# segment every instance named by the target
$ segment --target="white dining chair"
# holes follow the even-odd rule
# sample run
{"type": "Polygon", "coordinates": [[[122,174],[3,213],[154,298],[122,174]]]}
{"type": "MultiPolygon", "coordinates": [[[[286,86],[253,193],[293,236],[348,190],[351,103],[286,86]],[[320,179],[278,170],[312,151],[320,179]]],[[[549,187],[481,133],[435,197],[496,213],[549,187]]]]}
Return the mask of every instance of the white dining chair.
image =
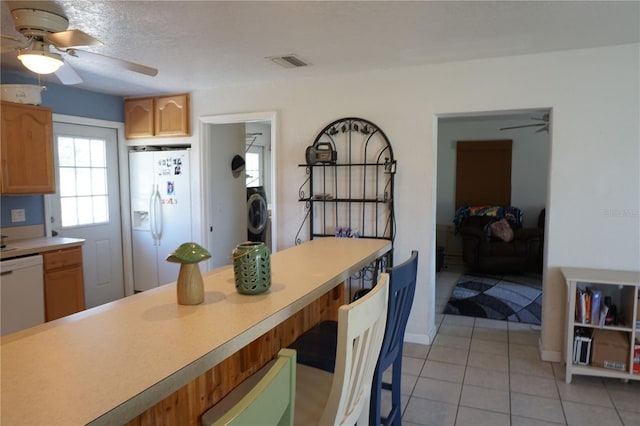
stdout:
{"type": "Polygon", "coordinates": [[[378,282],[369,293],[353,303],[339,307],[337,343],[334,374],[315,368],[298,364],[296,376],[296,403],[294,419],[294,425],[354,425],[356,422],[361,425],[369,425],[369,402],[374,372],[381,349],[387,316],[389,291],[389,275],[383,272],[378,282]]]}

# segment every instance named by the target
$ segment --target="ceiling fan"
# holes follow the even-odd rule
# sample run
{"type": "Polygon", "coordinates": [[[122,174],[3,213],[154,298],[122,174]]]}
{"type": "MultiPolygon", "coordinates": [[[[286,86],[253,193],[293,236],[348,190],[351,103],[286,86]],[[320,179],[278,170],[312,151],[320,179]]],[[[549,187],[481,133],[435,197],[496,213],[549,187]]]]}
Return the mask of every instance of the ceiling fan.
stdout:
{"type": "Polygon", "coordinates": [[[63,55],[67,55],[117,67],[149,76],[157,75],[157,69],[125,60],[77,49],[80,46],[92,46],[103,45],[101,41],[82,31],[77,29],[68,30],[69,21],[66,16],[48,11],[31,8],[18,8],[11,11],[16,30],[23,36],[24,40],[10,36],[1,35],[3,40],[10,40],[13,44],[8,46],[2,45],[3,50],[15,50],[18,58],[27,69],[39,74],[47,74],[54,73],[62,83],[67,85],[78,84],[83,81],[69,63],[63,60],[63,55]]]}
{"type": "Polygon", "coordinates": [[[544,131],[548,132],[549,128],[549,114],[545,113],[542,118],[533,117],[529,119],[542,122],[540,123],[528,124],[506,127],[500,128],[501,131],[505,130],[521,128],[530,127],[539,127],[535,133],[538,133],[544,131]]]}

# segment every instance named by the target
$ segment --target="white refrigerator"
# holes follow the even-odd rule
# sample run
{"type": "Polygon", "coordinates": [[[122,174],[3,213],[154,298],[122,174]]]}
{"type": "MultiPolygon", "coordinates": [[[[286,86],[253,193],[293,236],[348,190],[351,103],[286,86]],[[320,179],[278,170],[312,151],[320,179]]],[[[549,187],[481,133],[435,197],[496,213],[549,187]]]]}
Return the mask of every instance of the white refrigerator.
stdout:
{"type": "Polygon", "coordinates": [[[191,241],[191,199],[189,175],[189,150],[164,150],[162,151],[130,151],[129,156],[131,208],[132,214],[132,237],[134,284],[134,291],[143,291],[178,280],[179,264],[167,262],[165,258],[183,243],[191,241]]]}

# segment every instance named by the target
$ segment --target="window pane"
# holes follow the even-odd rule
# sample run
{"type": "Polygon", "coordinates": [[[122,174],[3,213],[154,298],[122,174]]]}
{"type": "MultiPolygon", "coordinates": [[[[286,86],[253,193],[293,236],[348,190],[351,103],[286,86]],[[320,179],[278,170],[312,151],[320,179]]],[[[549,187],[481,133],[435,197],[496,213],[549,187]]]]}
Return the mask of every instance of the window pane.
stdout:
{"type": "Polygon", "coordinates": [[[92,195],[103,195],[107,193],[106,180],[106,168],[95,168],[91,169],[92,181],[92,195]]]}
{"type": "Polygon", "coordinates": [[[91,195],[91,169],[87,168],[76,168],[76,179],[77,195],[82,196],[91,195]]]}
{"type": "Polygon", "coordinates": [[[246,168],[255,170],[259,169],[259,154],[250,152],[249,152],[247,153],[246,154],[246,168]]]}
{"type": "Polygon", "coordinates": [[[76,187],[75,183],[76,181],[74,168],[68,168],[60,168],[59,172],[60,180],[60,197],[72,196],[76,195],[76,187]]]}
{"type": "Polygon", "coordinates": [[[106,167],[105,140],[100,140],[92,139],[91,142],[91,167],[106,167]]]}
{"type": "Polygon", "coordinates": [[[60,182],[61,222],[63,227],[75,226],[96,223],[104,223],[109,221],[107,172],[106,163],[106,141],[99,139],[76,138],[70,137],[59,137],[57,142],[58,146],[59,178],[60,182]]]}
{"type": "Polygon", "coordinates": [[[61,206],[61,223],[63,227],[68,226],[74,226],[78,224],[77,217],[76,198],[60,198],[61,206]]]}
{"type": "Polygon", "coordinates": [[[108,213],[108,203],[107,196],[93,196],[93,207],[94,217],[93,219],[94,223],[104,223],[109,221],[108,213]]]}
{"type": "Polygon", "coordinates": [[[77,197],[78,219],[78,224],[80,225],[93,223],[93,208],[92,197],[77,197]]]}
{"type": "Polygon", "coordinates": [[[259,186],[260,184],[260,154],[253,152],[247,152],[245,161],[246,179],[246,187],[259,186]]]}
{"type": "Polygon", "coordinates": [[[83,138],[75,138],[76,163],[76,167],[90,167],[91,163],[90,140],[83,138]]]}
{"type": "Polygon", "coordinates": [[[60,166],[75,166],[75,156],[74,143],[73,138],[67,137],[58,137],[58,160],[60,166]]]}

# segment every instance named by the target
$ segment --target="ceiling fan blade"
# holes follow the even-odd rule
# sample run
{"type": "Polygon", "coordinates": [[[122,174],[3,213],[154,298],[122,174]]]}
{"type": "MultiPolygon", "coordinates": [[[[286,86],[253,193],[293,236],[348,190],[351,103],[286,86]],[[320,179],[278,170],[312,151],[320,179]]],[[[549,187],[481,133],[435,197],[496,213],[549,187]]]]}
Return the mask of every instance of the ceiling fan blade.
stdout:
{"type": "Polygon", "coordinates": [[[19,39],[15,37],[5,35],[1,35],[0,38],[2,42],[0,45],[1,52],[3,53],[11,51],[14,51],[28,47],[32,43],[32,39],[19,39]]]}
{"type": "Polygon", "coordinates": [[[101,63],[120,67],[135,72],[151,76],[157,76],[158,70],[154,68],[124,60],[100,54],[76,49],[69,49],[65,51],[72,56],[82,59],[92,60],[101,63]]]}
{"type": "Polygon", "coordinates": [[[501,130],[515,129],[519,128],[532,127],[546,126],[546,123],[540,123],[538,124],[520,125],[519,126],[505,127],[498,129],[501,130]]]}
{"type": "Polygon", "coordinates": [[[103,43],[99,40],[80,30],[74,29],[55,33],[45,36],[45,40],[59,48],[66,48],[82,46],[90,46],[103,45],[103,43]]]}
{"type": "Polygon", "coordinates": [[[69,63],[65,61],[63,65],[55,72],[56,77],[60,80],[62,84],[67,85],[73,85],[82,83],[83,81],[81,78],[69,63]]]}
{"type": "Polygon", "coordinates": [[[548,125],[544,125],[546,126],[539,128],[541,129],[536,130],[535,133],[537,133],[545,131],[547,131],[548,133],[549,129],[548,125]]]}

